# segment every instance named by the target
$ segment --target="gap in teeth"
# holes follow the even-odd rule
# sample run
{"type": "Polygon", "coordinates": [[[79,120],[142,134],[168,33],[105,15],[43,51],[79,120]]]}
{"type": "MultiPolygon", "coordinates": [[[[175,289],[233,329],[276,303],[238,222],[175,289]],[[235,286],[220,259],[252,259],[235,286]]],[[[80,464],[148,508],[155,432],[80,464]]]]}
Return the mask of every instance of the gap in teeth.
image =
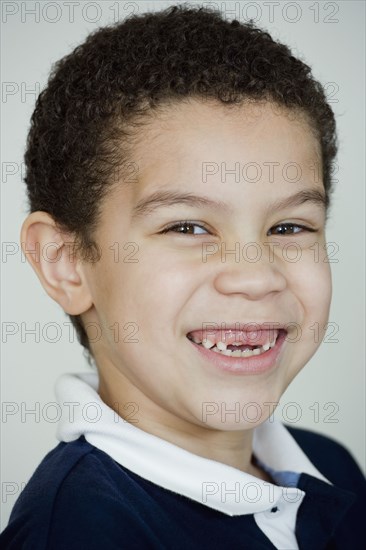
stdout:
{"type": "MultiPolygon", "coordinates": [[[[219,341],[215,346],[215,343],[209,339],[205,339],[201,342],[195,337],[190,336],[192,335],[187,335],[189,339],[199,345],[218,353],[221,353],[227,356],[241,357],[248,357],[254,355],[258,355],[267,351],[275,346],[278,337],[281,331],[278,331],[272,342],[268,342],[262,346],[256,348],[252,350],[248,349],[242,351],[240,350],[228,350],[226,343],[219,341]]],[[[239,346],[244,344],[240,342],[234,342],[233,345],[239,346]]]]}
{"type": "MultiPolygon", "coordinates": [[[[204,339],[203,342],[194,342],[210,350],[227,356],[240,357],[248,357],[261,354],[265,352],[274,347],[277,339],[277,337],[271,342],[263,345],[252,350],[248,349],[242,350],[233,350],[227,349],[227,345],[223,342],[220,341],[216,344],[209,339],[204,339]]],[[[232,345],[242,345],[240,342],[232,345]]]]}

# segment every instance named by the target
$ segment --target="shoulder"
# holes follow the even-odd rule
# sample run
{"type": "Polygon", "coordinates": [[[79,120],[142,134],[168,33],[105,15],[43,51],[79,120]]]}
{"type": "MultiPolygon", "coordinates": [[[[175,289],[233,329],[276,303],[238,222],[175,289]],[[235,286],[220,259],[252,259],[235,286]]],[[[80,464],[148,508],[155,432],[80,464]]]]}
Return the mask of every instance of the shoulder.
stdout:
{"type": "MultiPolygon", "coordinates": [[[[329,548],[342,550],[348,548],[364,548],[365,532],[366,498],[366,480],[359,466],[350,452],[343,444],[328,436],[310,430],[284,425],[315,467],[332,483],[332,489],[326,488],[327,500],[324,500],[324,488],[319,493],[319,485],[315,491],[308,507],[303,509],[302,521],[307,517],[311,517],[312,510],[317,508],[317,519],[322,518],[322,524],[327,526],[327,522],[334,521],[331,541],[329,548]]],[[[302,487],[306,493],[309,487],[312,492],[315,485],[308,485],[309,480],[304,480],[306,485],[302,487]]],[[[313,524],[313,518],[310,525],[303,529],[303,535],[306,539],[306,534],[313,524]]]]}
{"type": "Polygon", "coordinates": [[[291,426],[284,424],[286,428],[314,465],[328,480],[342,488],[347,489],[366,492],[366,482],[365,477],[356,461],[350,452],[344,445],[332,438],[323,434],[306,429],[291,426]]]}
{"type": "MultiPolygon", "coordinates": [[[[131,502],[131,495],[136,496],[136,491],[132,490],[133,480],[128,471],[124,469],[108,455],[87,442],[83,436],[77,440],[67,443],[60,443],[46,455],[35,471],[16,502],[13,508],[8,525],[0,536],[0,547],[5,547],[11,550],[21,547],[25,549],[36,548],[40,550],[64,548],[73,549],[79,548],[76,542],[82,534],[83,545],[87,543],[89,549],[100,548],[103,544],[103,537],[107,532],[116,533],[116,524],[123,525],[124,539],[133,543],[133,539],[140,530],[140,521],[131,502]]],[[[143,540],[143,533],[139,532],[139,540],[143,540]]],[[[111,542],[110,548],[119,548],[111,542]]]]}

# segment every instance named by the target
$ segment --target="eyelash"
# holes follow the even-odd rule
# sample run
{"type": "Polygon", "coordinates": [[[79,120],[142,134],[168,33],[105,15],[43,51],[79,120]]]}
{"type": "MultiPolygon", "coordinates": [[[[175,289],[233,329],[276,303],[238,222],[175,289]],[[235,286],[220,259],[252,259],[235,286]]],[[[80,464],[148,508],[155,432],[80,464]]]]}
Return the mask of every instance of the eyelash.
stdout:
{"type": "MultiPolygon", "coordinates": [[[[208,228],[201,224],[198,224],[189,220],[184,220],[177,223],[172,224],[161,231],[160,234],[166,234],[174,230],[174,229],[189,225],[199,227],[209,232],[208,228]]],[[[310,232],[315,232],[318,230],[301,225],[288,222],[285,222],[272,227],[275,228],[286,226],[300,228],[305,231],[310,232]]],[[[177,234],[193,236],[193,237],[197,235],[180,232],[176,232],[177,234]]],[[[291,235],[299,234],[297,233],[292,233],[291,235]]],[[[203,233],[198,234],[203,236],[203,233]]],[[[281,233],[277,235],[281,236],[281,233]]]]}

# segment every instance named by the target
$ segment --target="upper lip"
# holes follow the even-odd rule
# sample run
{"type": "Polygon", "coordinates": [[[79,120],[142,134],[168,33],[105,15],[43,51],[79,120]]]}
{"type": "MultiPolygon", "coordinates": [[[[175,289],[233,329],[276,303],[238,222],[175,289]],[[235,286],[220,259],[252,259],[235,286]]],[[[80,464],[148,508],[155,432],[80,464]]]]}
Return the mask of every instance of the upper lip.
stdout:
{"type": "Polygon", "coordinates": [[[286,324],[274,321],[267,321],[259,323],[253,321],[245,323],[240,322],[234,323],[226,323],[221,321],[219,322],[203,322],[201,326],[193,329],[187,332],[187,335],[194,331],[203,330],[224,330],[243,331],[248,332],[260,330],[278,329],[278,330],[282,329],[287,332],[286,324]]]}

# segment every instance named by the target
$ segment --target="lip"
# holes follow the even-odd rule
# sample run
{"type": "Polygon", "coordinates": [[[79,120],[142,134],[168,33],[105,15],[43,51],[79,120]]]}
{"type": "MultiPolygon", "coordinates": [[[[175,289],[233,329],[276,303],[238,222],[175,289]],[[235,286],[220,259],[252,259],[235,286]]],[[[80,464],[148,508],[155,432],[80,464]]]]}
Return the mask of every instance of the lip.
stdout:
{"type": "Polygon", "coordinates": [[[281,328],[274,347],[270,349],[266,352],[260,355],[249,357],[229,357],[205,348],[201,345],[195,343],[187,338],[207,364],[208,363],[216,369],[236,375],[257,375],[271,371],[277,366],[279,354],[280,354],[287,336],[287,331],[281,328]]]}

